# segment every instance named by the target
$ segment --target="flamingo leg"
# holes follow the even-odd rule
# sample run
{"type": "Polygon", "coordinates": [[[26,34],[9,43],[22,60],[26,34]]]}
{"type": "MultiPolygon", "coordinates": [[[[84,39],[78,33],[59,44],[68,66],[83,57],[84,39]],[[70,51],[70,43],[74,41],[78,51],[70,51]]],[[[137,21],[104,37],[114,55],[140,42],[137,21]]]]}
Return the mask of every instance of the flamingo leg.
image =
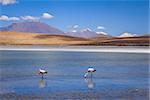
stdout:
{"type": "Polygon", "coordinates": [[[93,76],[92,72],[91,71],[91,80],[93,76]]]}
{"type": "Polygon", "coordinates": [[[42,73],[42,80],[44,78],[42,73]]]}

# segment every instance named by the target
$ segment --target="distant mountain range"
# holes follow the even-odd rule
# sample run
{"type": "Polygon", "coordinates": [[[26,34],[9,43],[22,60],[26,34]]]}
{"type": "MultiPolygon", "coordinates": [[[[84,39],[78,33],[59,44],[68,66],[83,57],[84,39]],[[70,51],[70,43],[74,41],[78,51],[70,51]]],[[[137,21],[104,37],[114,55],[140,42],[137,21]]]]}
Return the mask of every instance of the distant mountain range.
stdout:
{"type": "Polygon", "coordinates": [[[80,31],[78,31],[74,30],[70,32],[66,32],[66,33],[58,29],[44,23],[40,22],[21,22],[19,23],[13,23],[10,25],[5,27],[1,27],[0,30],[0,31],[7,32],[19,32],[34,33],[43,33],[53,35],[65,35],[77,37],[87,38],[102,37],[110,37],[110,35],[106,34],[102,34],[105,32],[99,33],[98,33],[89,29],[89,28],[84,29],[80,31]]]}
{"type": "Polygon", "coordinates": [[[102,34],[105,32],[100,32],[98,33],[94,31],[90,30],[92,29],[87,28],[86,29],[78,30],[73,30],[69,32],[65,33],[68,35],[76,37],[89,38],[102,37],[100,38],[106,37],[110,37],[110,35],[106,34],[102,34]]]}
{"type": "Polygon", "coordinates": [[[38,22],[23,22],[19,23],[13,23],[10,25],[5,27],[1,27],[0,30],[0,45],[95,45],[114,46],[149,46],[149,35],[142,36],[138,36],[135,34],[128,33],[126,32],[120,35],[121,36],[114,37],[105,32],[99,31],[101,32],[96,32],[90,29],[91,28],[80,29],[82,30],[76,29],[72,29],[71,31],[67,32],[66,33],[54,27],[48,25],[44,23],[38,22]]]}
{"type": "MultiPolygon", "coordinates": [[[[114,37],[112,36],[107,33],[102,31],[98,32],[96,32],[90,29],[91,28],[87,28],[80,30],[78,30],[74,29],[68,32],[64,32],[61,30],[56,28],[44,23],[40,22],[22,22],[18,23],[12,23],[12,24],[5,27],[0,27],[0,31],[3,32],[17,32],[32,33],[48,34],[51,35],[61,35],[70,36],[84,38],[109,38],[114,37]]],[[[129,32],[125,32],[123,33],[119,36],[116,37],[135,37],[139,36],[137,34],[127,33],[129,32]]]]}

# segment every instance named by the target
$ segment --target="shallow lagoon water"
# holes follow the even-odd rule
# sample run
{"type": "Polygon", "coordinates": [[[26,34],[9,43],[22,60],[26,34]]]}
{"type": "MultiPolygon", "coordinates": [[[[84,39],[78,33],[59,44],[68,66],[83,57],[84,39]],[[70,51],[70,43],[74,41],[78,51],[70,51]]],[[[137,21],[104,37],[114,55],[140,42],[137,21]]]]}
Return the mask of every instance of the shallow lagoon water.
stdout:
{"type": "MultiPolygon", "coordinates": [[[[46,51],[42,52],[43,51],[0,51],[0,95],[2,96],[10,93],[14,93],[18,95],[36,95],[45,97],[52,94],[59,93],[77,93],[81,92],[84,94],[91,92],[91,93],[104,94],[105,96],[103,98],[107,97],[108,94],[111,99],[114,95],[118,98],[124,97],[127,94],[121,93],[126,91],[139,92],[138,93],[129,97],[139,98],[139,94],[141,95],[140,98],[148,98],[148,90],[149,86],[148,85],[149,75],[148,69],[149,71],[149,60],[148,58],[149,54],[145,54],[139,53],[138,54],[132,53],[111,53],[77,52],[54,52],[50,51],[50,52],[46,51]],[[94,66],[97,71],[93,74],[93,78],[85,80],[83,76],[85,72],[89,66],[94,66]],[[38,68],[43,68],[48,70],[48,74],[44,76],[43,80],[38,74],[38,68]]],[[[96,99],[100,99],[97,96],[96,99]]],[[[66,96],[64,99],[68,97],[66,96]]],[[[82,99],[82,95],[81,97],[80,99],[82,99]]]]}

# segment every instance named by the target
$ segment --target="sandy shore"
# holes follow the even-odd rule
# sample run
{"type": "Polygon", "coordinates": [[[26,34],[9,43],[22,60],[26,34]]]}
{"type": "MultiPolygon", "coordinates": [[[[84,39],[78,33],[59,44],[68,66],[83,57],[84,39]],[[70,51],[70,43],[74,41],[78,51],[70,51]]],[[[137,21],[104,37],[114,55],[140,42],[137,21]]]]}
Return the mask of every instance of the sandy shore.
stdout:
{"type": "Polygon", "coordinates": [[[41,100],[45,99],[56,100],[148,100],[149,98],[148,89],[147,91],[142,89],[127,89],[123,90],[118,90],[116,91],[112,90],[105,92],[107,91],[102,91],[98,92],[93,90],[90,90],[86,92],[73,92],[69,91],[71,92],[51,93],[51,92],[48,94],[33,94],[35,93],[31,94],[20,94],[12,93],[2,94],[1,93],[0,98],[4,100],[12,98],[11,99],[29,100],[31,99],[34,100],[41,100]]]}
{"type": "Polygon", "coordinates": [[[150,51],[149,47],[125,47],[109,46],[111,47],[107,46],[0,46],[0,50],[4,50],[17,51],[61,51],[66,52],[64,51],[71,52],[114,52],[118,53],[116,52],[121,53],[150,53],[150,51]]]}

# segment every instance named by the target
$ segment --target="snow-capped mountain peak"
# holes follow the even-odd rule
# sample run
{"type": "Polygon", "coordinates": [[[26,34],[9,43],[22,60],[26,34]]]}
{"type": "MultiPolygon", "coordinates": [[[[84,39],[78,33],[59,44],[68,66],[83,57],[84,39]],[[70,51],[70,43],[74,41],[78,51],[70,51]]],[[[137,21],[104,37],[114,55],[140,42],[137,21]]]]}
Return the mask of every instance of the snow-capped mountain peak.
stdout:
{"type": "Polygon", "coordinates": [[[71,32],[76,33],[78,31],[74,29],[75,30],[71,30],[71,32]]]}
{"type": "Polygon", "coordinates": [[[100,34],[104,35],[108,35],[108,33],[104,32],[100,31],[102,32],[97,32],[95,33],[99,35],[100,34]]]}
{"type": "Polygon", "coordinates": [[[82,29],[81,32],[85,32],[88,31],[92,32],[92,29],[88,28],[84,28],[86,29],[82,29]]]}
{"type": "Polygon", "coordinates": [[[134,34],[126,32],[117,37],[134,37],[138,35],[136,34],[134,34]]]}

